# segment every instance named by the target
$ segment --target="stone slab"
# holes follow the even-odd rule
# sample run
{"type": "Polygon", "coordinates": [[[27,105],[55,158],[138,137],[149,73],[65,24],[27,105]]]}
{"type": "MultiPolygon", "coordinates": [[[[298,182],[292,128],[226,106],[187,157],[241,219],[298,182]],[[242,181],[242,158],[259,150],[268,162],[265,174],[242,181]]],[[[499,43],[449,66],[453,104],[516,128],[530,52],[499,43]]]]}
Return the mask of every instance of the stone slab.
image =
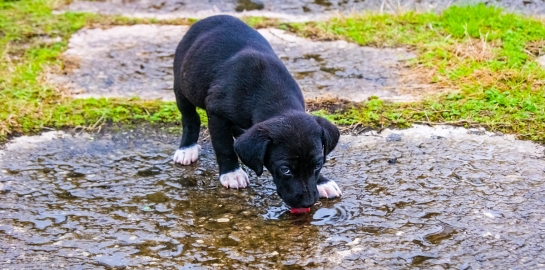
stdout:
{"type": "MultiPolygon", "coordinates": [[[[78,97],[100,96],[111,97],[125,97],[138,96],[145,99],[175,100],[172,90],[172,65],[175,48],[187,30],[188,26],[136,25],[132,26],[119,26],[107,29],[84,29],[71,36],[68,49],[63,55],[68,67],[65,75],[55,75],[53,81],[68,89],[78,97]]],[[[278,55],[298,82],[306,99],[333,97],[359,102],[376,95],[382,99],[399,101],[412,100],[412,96],[402,95],[396,91],[400,72],[404,68],[406,61],[415,56],[403,49],[380,49],[360,46],[343,41],[322,42],[305,39],[278,29],[260,29],[259,31],[271,44],[278,55]]]]}
{"type": "Polygon", "coordinates": [[[438,12],[452,5],[463,5],[481,3],[498,6],[510,11],[533,15],[545,14],[545,2],[537,0],[411,0],[307,0],[211,0],[204,1],[198,0],[108,0],[76,0],[62,10],[92,12],[106,14],[116,14],[137,17],[152,17],[160,19],[185,18],[203,18],[218,14],[230,14],[234,16],[263,16],[271,18],[277,18],[288,21],[300,21],[323,20],[340,13],[360,12],[364,11],[387,12],[392,13],[412,10],[420,12],[438,12]]]}

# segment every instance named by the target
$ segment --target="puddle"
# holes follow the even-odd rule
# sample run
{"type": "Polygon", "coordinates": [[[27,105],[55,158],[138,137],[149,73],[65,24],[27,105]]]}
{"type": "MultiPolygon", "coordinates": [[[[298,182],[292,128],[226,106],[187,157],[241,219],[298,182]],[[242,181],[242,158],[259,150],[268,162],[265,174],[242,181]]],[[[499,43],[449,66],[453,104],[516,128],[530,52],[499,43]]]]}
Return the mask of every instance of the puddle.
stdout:
{"type": "MultiPolygon", "coordinates": [[[[188,26],[135,25],[137,26],[121,26],[108,29],[90,29],[80,31],[71,37],[68,50],[63,54],[68,67],[75,66],[67,71],[67,76],[55,76],[58,83],[66,86],[81,97],[92,96],[139,96],[145,99],[175,100],[172,88],[172,64],[175,48],[187,30],[188,26]]],[[[286,65],[299,84],[306,99],[321,97],[336,97],[357,102],[365,100],[370,96],[374,95],[387,100],[412,100],[413,96],[401,95],[396,92],[400,70],[404,68],[403,63],[414,55],[402,49],[380,49],[360,46],[343,41],[317,42],[304,39],[277,29],[260,29],[260,33],[269,40],[275,51],[286,65]]],[[[411,85],[403,85],[403,89],[411,88],[411,85]]]]}
{"type": "Polygon", "coordinates": [[[413,10],[422,12],[429,11],[440,11],[453,4],[463,5],[481,3],[500,6],[510,11],[520,12],[528,14],[545,14],[545,2],[528,0],[399,0],[273,0],[210,0],[206,1],[196,0],[163,0],[159,1],[139,0],[74,0],[66,9],[72,11],[83,11],[107,14],[120,14],[139,17],[174,18],[202,18],[221,13],[231,14],[235,16],[247,15],[256,16],[263,16],[291,21],[304,21],[325,19],[339,12],[344,13],[369,10],[373,11],[394,12],[413,10]]]}
{"type": "Polygon", "coordinates": [[[275,192],[270,176],[257,177],[252,172],[250,188],[243,190],[225,190],[217,180],[217,169],[209,141],[201,142],[204,150],[195,166],[174,166],[169,159],[180,137],[147,127],[113,132],[104,128],[101,134],[83,134],[75,136],[60,132],[47,132],[40,136],[16,138],[0,151],[0,252],[2,265],[14,268],[161,268],[293,268],[298,269],[349,268],[380,268],[384,269],[431,268],[488,269],[501,265],[506,268],[536,269],[545,267],[545,173],[544,146],[486,132],[474,132],[459,128],[441,127],[431,128],[422,126],[404,130],[386,130],[379,134],[371,132],[361,136],[344,136],[324,169],[324,174],[336,180],[343,190],[343,198],[323,201],[306,216],[292,217],[275,192]],[[395,157],[396,163],[387,162],[395,157]]]}

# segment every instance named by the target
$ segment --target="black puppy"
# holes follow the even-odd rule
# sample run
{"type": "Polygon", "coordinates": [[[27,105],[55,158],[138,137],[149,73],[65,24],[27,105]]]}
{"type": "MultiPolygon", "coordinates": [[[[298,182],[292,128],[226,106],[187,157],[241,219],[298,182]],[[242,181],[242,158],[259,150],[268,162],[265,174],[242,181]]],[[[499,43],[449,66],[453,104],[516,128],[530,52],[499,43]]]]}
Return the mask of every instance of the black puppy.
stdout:
{"type": "Polygon", "coordinates": [[[209,131],[219,167],[221,184],[228,188],[245,188],[249,182],[247,174],[240,168],[238,158],[258,175],[262,174],[264,165],[271,173],[280,196],[291,208],[306,208],[316,203],[319,197],[336,197],[342,194],[336,183],[320,175],[320,171],[329,153],[335,148],[340,135],[338,129],[326,119],[306,114],[303,96],[297,84],[264,37],[241,21],[231,16],[220,15],[204,19],[194,24],[180,42],[176,50],[174,64],[174,89],[178,107],[182,114],[183,133],[181,143],[173,158],[175,163],[187,165],[197,160],[199,148],[197,144],[200,128],[200,119],[195,107],[203,108],[207,111],[209,131]]]}

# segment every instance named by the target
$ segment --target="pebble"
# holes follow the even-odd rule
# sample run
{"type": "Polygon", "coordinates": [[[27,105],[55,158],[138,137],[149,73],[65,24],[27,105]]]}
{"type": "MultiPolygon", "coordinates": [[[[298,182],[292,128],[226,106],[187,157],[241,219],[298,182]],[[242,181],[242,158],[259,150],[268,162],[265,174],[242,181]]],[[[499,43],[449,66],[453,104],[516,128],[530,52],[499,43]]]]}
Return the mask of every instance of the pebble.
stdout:
{"type": "Polygon", "coordinates": [[[401,141],[402,137],[402,136],[403,135],[399,134],[392,133],[390,134],[386,137],[386,141],[388,142],[401,141]]]}

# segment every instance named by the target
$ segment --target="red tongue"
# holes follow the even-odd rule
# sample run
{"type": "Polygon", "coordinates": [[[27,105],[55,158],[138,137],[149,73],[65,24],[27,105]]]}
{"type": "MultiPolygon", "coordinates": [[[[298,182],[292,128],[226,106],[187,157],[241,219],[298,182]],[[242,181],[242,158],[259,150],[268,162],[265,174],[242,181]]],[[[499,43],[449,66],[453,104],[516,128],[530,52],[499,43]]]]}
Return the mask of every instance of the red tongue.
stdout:
{"type": "Polygon", "coordinates": [[[291,214],[305,214],[309,212],[310,212],[310,208],[293,208],[290,210],[291,214]]]}

